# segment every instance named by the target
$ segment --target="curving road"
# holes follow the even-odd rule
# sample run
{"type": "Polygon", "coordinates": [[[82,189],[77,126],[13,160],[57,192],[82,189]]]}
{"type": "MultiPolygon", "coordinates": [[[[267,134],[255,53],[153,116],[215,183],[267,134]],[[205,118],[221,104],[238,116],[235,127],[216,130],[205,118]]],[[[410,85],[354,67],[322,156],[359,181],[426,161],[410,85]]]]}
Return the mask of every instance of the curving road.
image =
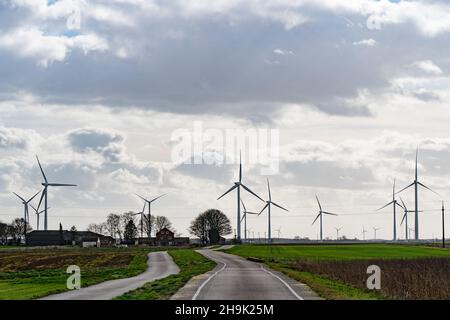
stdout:
{"type": "Polygon", "coordinates": [[[278,272],[271,270],[259,263],[253,262],[237,256],[216,251],[208,250],[197,251],[206,257],[218,263],[217,267],[210,272],[199,277],[194,278],[183,288],[170,299],[176,300],[181,299],[204,300],[301,300],[318,299],[317,295],[313,292],[307,286],[285,276],[278,272]]]}
{"type": "Polygon", "coordinates": [[[152,252],[148,254],[148,270],[137,276],[129,278],[108,281],[95,285],[83,288],[49,296],[43,298],[40,300],[110,300],[127,292],[138,288],[149,282],[166,277],[170,275],[179,273],[179,269],[167,252],[152,252]]]}

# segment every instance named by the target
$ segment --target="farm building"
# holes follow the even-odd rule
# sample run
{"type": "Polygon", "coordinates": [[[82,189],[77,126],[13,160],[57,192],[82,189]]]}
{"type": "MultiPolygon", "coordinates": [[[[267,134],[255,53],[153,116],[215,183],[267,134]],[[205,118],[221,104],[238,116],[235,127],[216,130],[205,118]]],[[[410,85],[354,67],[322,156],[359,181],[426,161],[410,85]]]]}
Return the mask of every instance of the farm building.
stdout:
{"type": "Polygon", "coordinates": [[[146,237],[142,237],[136,238],[134,242],[135,244],[155,246],[186,246],[190,245],[190,241],[189,237],[175,237],[175,235],[170,229],[164,228],[158,232],[157,231],[156,237],[152,237],[150,238],[146,237]]]}
{"type": "Polygon", "coordinates": [[[185,246],[189,245],[190,242],[188,237],[175,237],[174,232],[166,228],[161,229],[156,235],[156,237],[154,243],[157,246],[185,246]]]}
{"type": "Polygon", "coordinates": [[[26,241],[27,245],[36,246],[65,245],[94,246],[107,246],[115,244],[114,238],[89,231],[76,231],[58,230],[36,231],[36,230],[28,233],[26,237],[26,241]]]}

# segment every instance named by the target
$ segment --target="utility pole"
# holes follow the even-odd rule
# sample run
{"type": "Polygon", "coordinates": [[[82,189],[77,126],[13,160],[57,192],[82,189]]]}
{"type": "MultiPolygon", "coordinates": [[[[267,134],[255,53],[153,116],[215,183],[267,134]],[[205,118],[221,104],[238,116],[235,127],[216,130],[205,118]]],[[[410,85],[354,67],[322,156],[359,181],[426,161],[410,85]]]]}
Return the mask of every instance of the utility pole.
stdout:
{"type": "Polygon", "coordinates": [[[442,201],[442,247],[445,248],[445,212],[444,201],[442,201]]]}

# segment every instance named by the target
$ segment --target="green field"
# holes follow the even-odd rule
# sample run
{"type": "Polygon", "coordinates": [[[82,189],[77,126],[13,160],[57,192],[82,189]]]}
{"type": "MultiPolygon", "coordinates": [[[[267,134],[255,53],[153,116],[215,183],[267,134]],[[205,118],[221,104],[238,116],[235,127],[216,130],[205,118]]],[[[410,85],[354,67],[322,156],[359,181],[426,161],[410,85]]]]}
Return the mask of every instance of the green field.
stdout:
{"type": "Polygon", "coordinates": [[[180,268],[180,273],[169,277],[151,282],[116,299],[121,300],[160,300],[167,299],[178,291],[186,283],[193,277],[207,272],[215,267],[216,263],[209,260],[200,254],[190,249],[181,249],[177,250],[169,250],[169,253],[172,257],[174,261],[180,268]]]}
{"type": "Polygon", "coordinates": [[[0,300],[25,300],[38,298],[51,294],[66,291],[66,282],[68,275],[65,269],[70,265],[78,265],[81,269],[81,287],[92,285],[104,281],[135,276],[146,270],[147,266],[147,255],[150,249],[85,249],[75,248],[73,249],[51,249],[25,250],[11,250],[0,252],[0,300]]]}
{"type": "Polygon", "coordinates": [[[390,259],[436,257],[450,257],[450,250],[448,249],[420,246],[416,246],[381,244],[369,244],[365,245],[274,245],[270,246],[266,245],[245,245],[237,246],[225,251],[245,257],[254,257],[262,259],[266,261],[294,260],[301,259],[328,260],[344,260],[367,259],[390,259]]]}
{"type": "Polygon", "coordinates": [[[237,246],[224,251],[248,258],[257,258],[261,260],[272,268],[284,273],[290,277],[308,285],[320,296],[326,299],[437,299],[450,299],[450,249],[431,247],[406,245],[374,244],[354,245],[248,245],[237,246]],[[366,286],[367,274],[367,267],[374,264],[380,266],[382,273],[382,288],[378,291],[368,290],[366,286]]]}

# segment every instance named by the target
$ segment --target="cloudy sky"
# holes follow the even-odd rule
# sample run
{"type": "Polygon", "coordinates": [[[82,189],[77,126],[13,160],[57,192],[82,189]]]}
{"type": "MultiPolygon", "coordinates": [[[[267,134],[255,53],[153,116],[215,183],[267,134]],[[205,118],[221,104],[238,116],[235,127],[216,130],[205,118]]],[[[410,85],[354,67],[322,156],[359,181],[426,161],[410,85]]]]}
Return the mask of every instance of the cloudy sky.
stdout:
{"type": "MultiPolygon", "coordinates": [[[[195,125],[225,133],[229,130],[276,130],[279,135],[279,172],[266,176],[261,168],[262,164],[248,159],[245,151],[261,152],[261,143],[241,146],[244,150],[244,183],[263,197],[267,197],[266,178],[270,178],[273,200],[290,209],[288,214],[273,209],[273,227],[281,230],[283,236],[317,237],[318,225],[310,226],[317,211],[314,194],[318,195],[325,209],[340,214],[324,220],[324,236],[335,237],[334,227],[343,226],[341,233],[349,237],[361,237],[362,228],[381,227],[378,236],[392,238],[392,214],[390,208],[376,213],[377,208],[390,201],[393,179],[400,188],[413,181],[415,147],[420,144],[419,171],[421,181],[441,194],[440,198],[425,190],[420,193],[421,209],[425,210],[420,219],[422,237],[438,236],[440,228],[439,211],[441,198],[450,202],[450,41],[450,5],[444,0],[391,1],[353,0],[192,0],[188,1],[130,0],[0,0],[0,220],[9,221],[21,215],[23,209],[11,193],[16,192],[28,197],[40,189],[41,176],[34,156],[38,154],[50,181],[79,184],[77,188],[54,188],[49,191],[50,228],[77,226],[81,230],[91,222],[101,222],[109,213],[140,209],[142,205],[134,192],[150,197],[169,193],[152,207],[155,214],[169,216],[178,231],[186,235],[190,220],[206,208],[219,208],[227,214],[235,226],[236,198],[234,194],[215,200],[237,180],[237,164],[184,164],[174,161],[175,132],[194,132],[195,125]]],[[[228,146],[224,150],[208,144],[194,150],[186,158],[233,156],[239,151],[228,146]]],[[[249,226],[256,234],[266,232],[266,215],[248,218],[249,226]]],[[[259,210],[263,204],[244,193],[248,209],[259,210]]],[[[401,195],[411,210],[414,206],[412,190],[401,195]]]]}

